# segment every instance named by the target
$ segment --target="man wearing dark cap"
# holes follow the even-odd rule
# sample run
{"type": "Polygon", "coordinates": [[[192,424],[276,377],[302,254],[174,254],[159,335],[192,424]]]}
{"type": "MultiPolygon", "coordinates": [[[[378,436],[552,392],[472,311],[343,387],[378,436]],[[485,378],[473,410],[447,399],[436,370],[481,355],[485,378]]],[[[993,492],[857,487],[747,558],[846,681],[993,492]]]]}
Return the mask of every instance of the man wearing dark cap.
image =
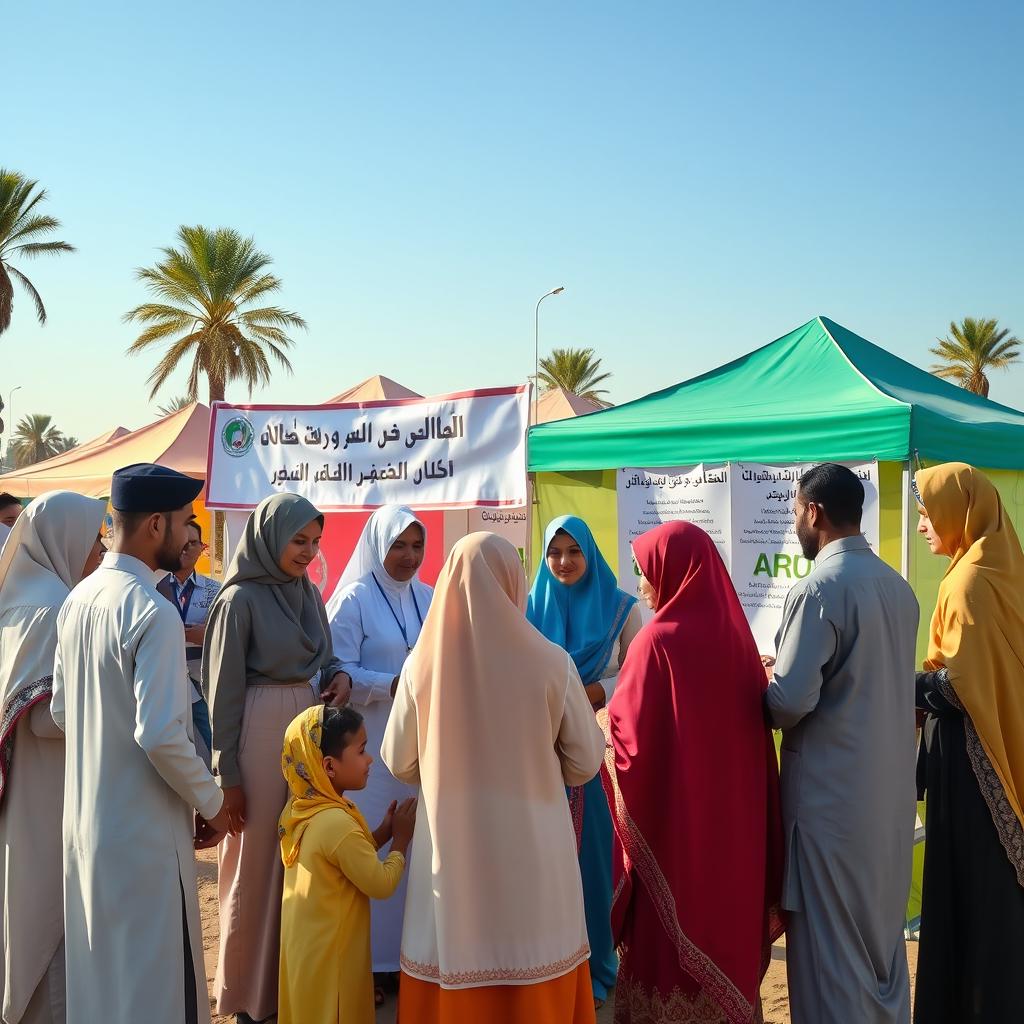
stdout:
{"type": "Polygon", "coordinates": [[[64,819],[65,931],[68,1024],[209,1023],[194,854],[194,810],[202,838],[226,831],[222,794],[190,739],[191,718],[181,621],[173,606],[156,591],[156,580],[178,568],[202,482],[157,465],[139,464],[116,471],[110,487],[115,539],[99,570],[73,589],[60,613],[51,712],[67,736],[64,819]]]}

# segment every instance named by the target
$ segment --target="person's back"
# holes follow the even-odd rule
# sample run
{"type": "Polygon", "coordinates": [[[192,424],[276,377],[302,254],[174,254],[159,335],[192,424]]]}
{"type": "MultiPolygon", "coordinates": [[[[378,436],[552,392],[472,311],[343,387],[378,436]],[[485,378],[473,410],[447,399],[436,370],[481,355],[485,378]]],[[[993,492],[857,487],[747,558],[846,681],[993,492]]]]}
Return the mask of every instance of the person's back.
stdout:
{"type": "MultiPolygon", "coordinates": [[[[796,795],[801,829],[840,828],[890,841],[894,826],[912,840],[915,804],[914,777],[915,746],[913,674],[919,606],[908,583],[872,552],[865,542],[858,539],[824,548],[811,575],[796,585],[789,601],[808,603],[833,631],[836,643],[822,665],[823,680],[815,705],[784,711],[773,706],[774,689],[768,695],[776,724],[784,727],[784,752],[800,757],[800,768],[790,756],[782,782],[790,798],[796,795]],[[884,801],[892,812],[891,819],[879,815],[879,799],[895,795],[900,799],[884,801]],[[827,772],[815,772],[813,765],[827,766],[827,772]],[[801,712],[802,717],[788,725],[801,712]]],[[[786,666],[778,665],[777,675],[783,677],[786,666]]]]}
{"type": "Polygon", "coordinates": [[[380,754],[397,779],[421,785],[419,829],[411,858],[402,951],[403,978],[399,996],[399,1016],[420,1022],[482,1019],[493,1013],[505,1021],[594,1019],[585,918],[574,831],[563,786],[587,783],[599,769],[605,743],[577,672],[567,652],[542,637],[525,619],[526,580],[516,552],[507,541],[481,532],[457,543],[440,576],[421,637],[403,670],[380,754]]]}
{"type": "Polygon", "coordinates": [[[814,571],[789,592],[784,610],[773,680],[766,691],[766,705],[775,725],[783,729],[781,793],[787,846],[782,906],[788,911],[787,968],[793,1024],[909,1024],[909,979],[902,933],[911,874],[914,824],[914,663],[919,608],[909,585],[873,553],[860,531],[864,487],[848,468],[825,463],[801,477],[794,510],[796,532],[806,557],[815,561],[814,571]]]}

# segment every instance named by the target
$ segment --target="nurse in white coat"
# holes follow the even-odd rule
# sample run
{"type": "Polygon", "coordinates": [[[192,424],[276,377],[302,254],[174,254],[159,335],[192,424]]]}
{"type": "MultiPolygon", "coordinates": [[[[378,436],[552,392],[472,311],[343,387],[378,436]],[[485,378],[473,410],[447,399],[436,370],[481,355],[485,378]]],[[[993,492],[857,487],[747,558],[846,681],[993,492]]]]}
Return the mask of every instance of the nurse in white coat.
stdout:
{"type": "MultiPolygon", "coordinates": [[[[363,715],[368,736],[367,749],[376,759],[367,787],[354,798],[367,820],[382,820],[392,803],[416,795],[416,790],[396,780],[378,758],[401,669],[418,638],[430,604],[432,589],[417,578],[426,545],[426,529],[409,508],[402,506],[384,506],[374,512],[366,524],[355,551],[327,607],[335,653],[352,682],[350,703],[363,715]]],[[[400,948],[406,889],[405,881],[388,901],[373,901],[371,933],[374,974],[394,973],[400,971],[400,948]]],[[[345,702],[343,693],[335,701],[345,702]]]]}

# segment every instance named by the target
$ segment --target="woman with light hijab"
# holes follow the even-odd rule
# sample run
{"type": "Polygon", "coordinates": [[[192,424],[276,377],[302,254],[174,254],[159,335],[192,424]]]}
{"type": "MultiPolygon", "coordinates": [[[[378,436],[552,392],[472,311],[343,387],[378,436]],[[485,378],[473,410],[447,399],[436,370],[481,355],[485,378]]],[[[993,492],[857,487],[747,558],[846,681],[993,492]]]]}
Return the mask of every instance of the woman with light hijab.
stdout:
{"type": "Polygon", "coordinates": [[[341,663],[333,654],[329,626],[320,594],[305,573],[318,551],[324,523],[322,514],[306,499],[293,494],[277,494],[263,501],[252,514],[209,615],[201,674],[209,690],[214,770],[223,789],[232,833],[218,848],[220,947],[215,984],[218,1014],[234,1014],[241,1023],[266,1020],[277,1012],[279,943],[283,866],[279,855],[278,820],[289,794],[280,770],[280,752],[288,725],[299,713],[318,702],[322,690],[341,685],[341,663]]]}
{"type": "Polygon", "coordinates": [[[5,852],[6,867],[2,874],[4,927],[1,1019],[9,1024],[58,1024],[65,1019],[62,827],[65,739],[49,714],[59,609],[73,587],[98,566],[103,550],[99,535],[105,512],[104,502],[65,491],[54,491],[39,496],[19,518],[0,557],[0,687],[3,693],[0,714],[0,849],[5,852]]]}
{"type": "Polygon", "coordinates": [[[926,713],[918,771],[919,797],[926,797],[926,839],[915,1013],[917,1024],[983,1024],[1024,1020],[1024,703],[1024,553],[994,484],[976,469],[958,462],[917,471],[914,485],[920,513],[919,529],[933,553],[950,559],[931,622],[927,657],[916,681],[918,708],[926,713]]]}
{"type": "MultiPolygon", "coordinates": [[[[593,707],[598,711],[611,697],[629,646],[643,625],[636,598],[619,589],[614,573],[603,557],[587,524],[576,516],[562,516],[550,522],[545,535],[544,558],[528,599],[527,619],[549,639],[566,649],[573,659],[593,707]]],[[[591,956],[590,965],[595,1004],[600,1009],[615,985],[618,963],[611,930],[612,880],[612,823],[601,779],[598,775],[585,786],[569,789],[568,796],[576,830],[591,956]]]]}
{"type": "Polygon", "coordinates": [[[510,543],[492,534],[476,532],[456,543],[441,574],[420,640],[404,667],[381,751],[383,760],[398,779],[421,787],[417,833],[412,846],[403,940],[399,1019],[420,1024],[461,1024],[471,1020],[505,1024],[591,1024],[596,1019],[588,964],[589,950],[575,835],[564,787],[583,785],[597,774],[605,744],[576,667],[567,652],[541,635],[524,617],[528,587],[519,556],[510,543]]]}
{"type": "MultiPolygon", "coordinates": [[[[408,507],[391,505],[378,508],[367,521],[356,548],[327,607],[335,652],[352,684],[350,702],[363,715],[368,737],[367,748],[375,757],[380,750],[401,669],[417,641],[431,603],[432,589],[418,579],[426,542],[426,529],[408,507]]],[[[379,976],[398,974],[406,885],[405,879],[390,900],[373,902],[371,932],[374,973],[379,976]]],[[[416,790],[396,780],[381,764],[355,802],[367,820],[383,820],[392,805],[415,795],[416,790]]],[[[380,983],[374,996],[379,1006],[385,996],[380,983]]],[[[345,692],[333,696],[335,703],[345,703],[345,692]]]]}

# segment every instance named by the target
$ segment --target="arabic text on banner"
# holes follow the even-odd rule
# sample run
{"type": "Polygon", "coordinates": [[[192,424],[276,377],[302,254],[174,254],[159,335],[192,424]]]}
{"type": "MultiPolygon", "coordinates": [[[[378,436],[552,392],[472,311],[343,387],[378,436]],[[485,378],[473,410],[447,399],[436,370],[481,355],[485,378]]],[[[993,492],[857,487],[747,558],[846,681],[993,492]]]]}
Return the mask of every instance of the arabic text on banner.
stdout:
{"type": "Polygon", "coordinates": [[[424,509],[525,506],[526,502],[526,434],[528,419],[527,387],[492,389],[419,400],[324,406],[215,405],[212,411],[206,506],[212,509],[248,509],[274,493],[289,492],[301,494],[322,510],[352,510],[397,503],[424,509]]]}
{"type": "MultiPolygon", "coordinates": [[[[753,463],[732,463],[732,577],[760,651],[766,654],[775,654],[775,637],[781,622],[783,607],[789,589],[812,570],[813,564],[804,558],[795,532],[793,511],[798,481],[815,463],[776,465],[753,463]]],[[[859,476],[866,490],[861,530],[875,553],[879,552],[879,507],[877,462],[842,463],[859,476]]]]}
{"type": "MultiPolygon", "coordinates": [[[[630,545],[639,535],[666,521],[685,520],[700,526],[713,538],[730,574],[761,653],[772,654],[786,596],[794,583],[808,575],[814,565],[804,558],[794,529],[793,508],[799,478],[815,464],[768,465],[751,463],[732,463],[721,466],[676,467],[669,469],[621,469],[616,476],[619,532],[619,579],[622,589],[635,594],[637,582],[630,545]]],[[[877,462],[843,463],[860,477],[866,491],[861,530],[876,554],[879,549],[879,507],[877,462]]],[[[643,609],[646,620],[652,614],[643,609]]]]}
{"type": "MultiPolygon", "coordinates": [[[[617,494],[619,537],[619,586],[628,593],[637,593],[638,581],[630,545],[637,537],[664,522],[686,520],[699,526],[712,537],[728,568],[730,561],[730,506],[729,467],[725,465],[715,466],[701,464],[694,467],[679,467],[649,470],[629,468],[617,472],[617,494]]],[[[641,603],[641,612],[647,622],[653,614],[641,603]]]]}

